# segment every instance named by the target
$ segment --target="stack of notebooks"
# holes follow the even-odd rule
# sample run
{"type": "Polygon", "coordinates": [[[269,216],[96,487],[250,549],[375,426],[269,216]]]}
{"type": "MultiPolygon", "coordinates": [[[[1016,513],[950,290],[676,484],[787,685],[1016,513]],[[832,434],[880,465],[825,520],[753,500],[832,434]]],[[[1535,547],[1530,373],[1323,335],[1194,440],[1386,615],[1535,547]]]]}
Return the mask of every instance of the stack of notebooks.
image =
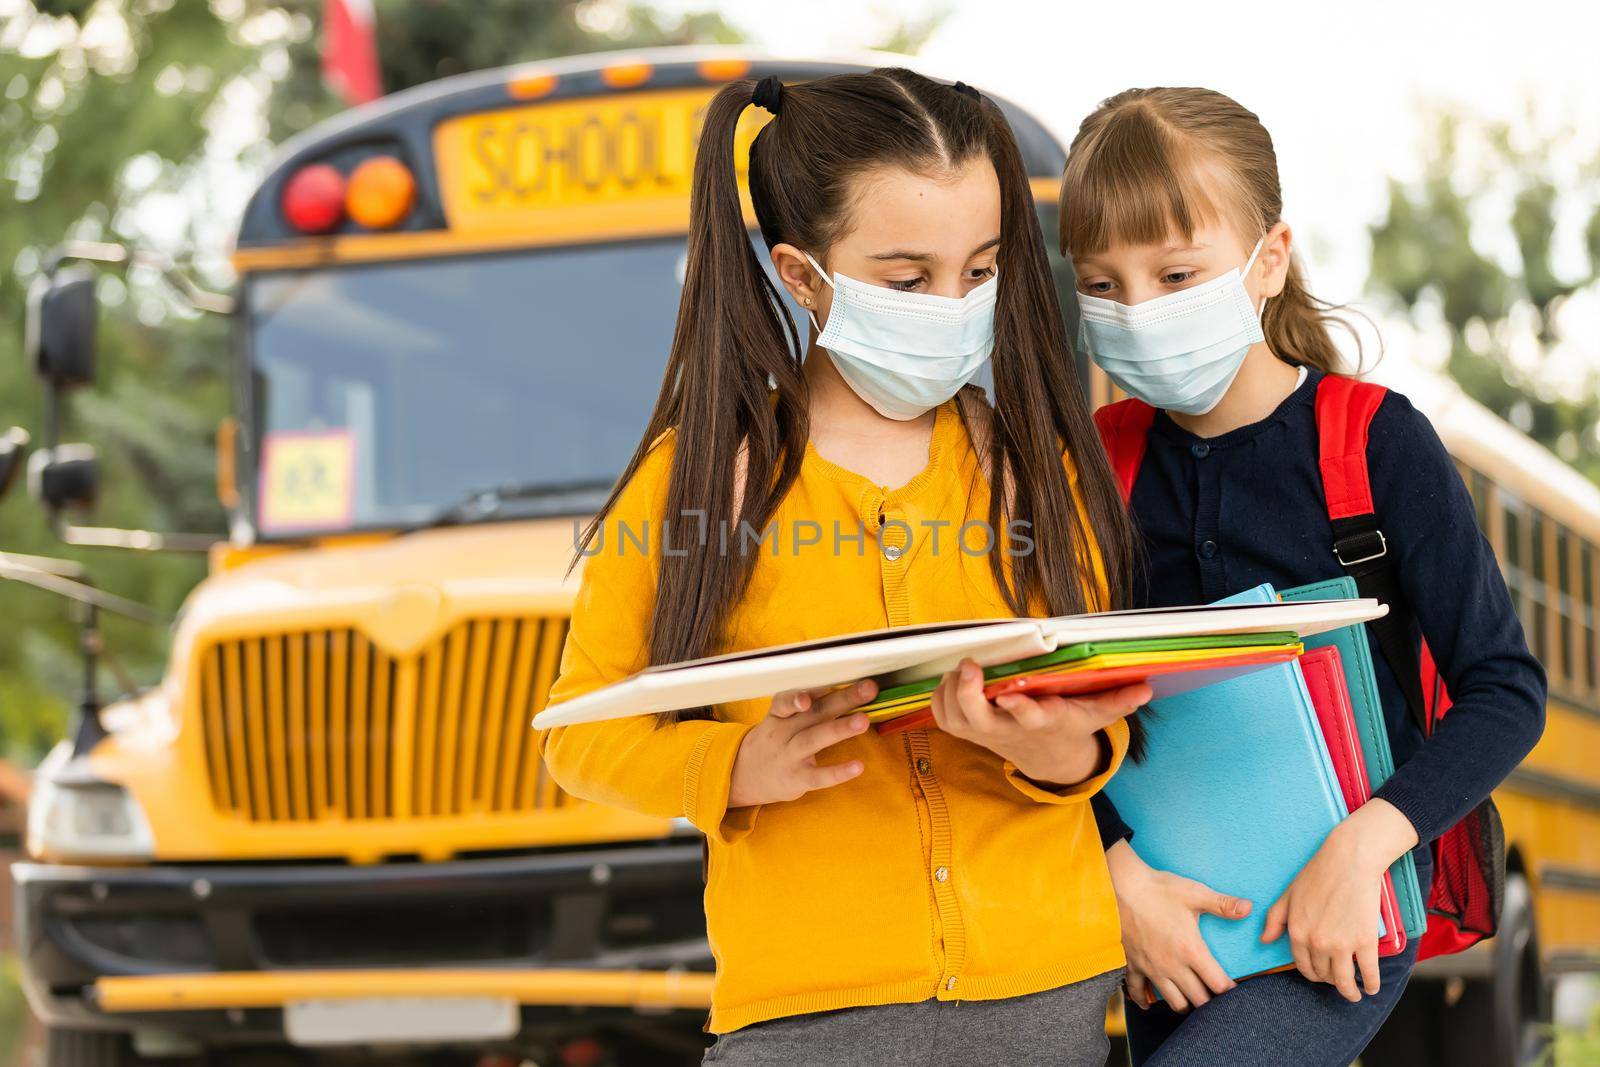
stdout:
{"type": "MultiPolygon", "coordinates": [[[[1307,651],[1294,660],[1214,685],[1153,701],[1145,717],[1146,751],[1141,761],[1126,761],[1104,790],[1133,831],[1134,850],[1151,866],[1175,872],[1254,903],[1250,916],[1240,921],[1201,915],[1201,932],[1222,968],[1234,979],[1293,966],[1287,936],[1265,945],[1260,940],[1267,912],[1338,823],[1372,796],[1394,770],[1365,627],[1353,624],[1304,638],[1307,651]]],[[[1381,955],[1397,954],[1426,928],[1426,913],[1409,852],[1392,866],[1381,883],[1379,913],[1373,917],[1381,955]]],[[[1354,580],[1345,577],[1280,593],[1265,584],[1223,602],[1236,605],[1308,601],[1354,594],[1354,580]]]]}
{"type": "MultiPolygon", "coordinates": [[[[1149,682],[1157,697],[1168,697],[1222,682],[1270,665],[1288,663],[1301,655],[1305,648],[1294,631],[1271,632],[1071,643],[1053,651],[984,669],[988,699],[1008,694],[1049,695],[1078,695],[1099,692],[1139,682],[1149,682]]],[[[881,734],[932,724],[931,697],[941,678],[933,677],[882,689],[875,700],[862,708],[881,734]]]]}
{"type": "Polygon", "coordinates": [[[1148,679],[1160,694],[1170,695],[1293,659],[1303,639],[1384,615],[1386,608],[1375,600],[1342,597],[1293,603],[1245,603],[1100,613],[1039,619],[979,620],[882,629],[651,667],[620,681],[543,709],[532,722],[537,729],[752,700],[790,690],[826,688],[873,677],[883,695],[872,706],[881,712],[888,693],[899,693],[908,700],[896,713],[914,713],[919,696],[924,707],[937,678],[969,658],[981,667],[1008,673],[998,683],[1060,693],[1090,692],[1148,679]],[[925,686],[923,693],[905,693],[900,686],[925,686]]]}

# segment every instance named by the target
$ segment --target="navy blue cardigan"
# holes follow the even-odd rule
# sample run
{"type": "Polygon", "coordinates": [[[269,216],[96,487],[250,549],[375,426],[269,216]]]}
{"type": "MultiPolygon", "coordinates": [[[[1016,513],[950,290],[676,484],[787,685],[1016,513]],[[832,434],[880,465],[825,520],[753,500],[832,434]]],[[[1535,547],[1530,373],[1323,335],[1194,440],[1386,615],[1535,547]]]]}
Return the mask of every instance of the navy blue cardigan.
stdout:
{"type": "MultiPolygon", "coordinates": [[[[1532,748],[1543,730],[1546,693],[1545,672],[1530,652],[1491,547],[1479,529],[1472,499],[1431,424],[1404,396],[1390,391],[1372,421],[1368,457],[1375,509],[1403,588],[1455,703],[1425,743],[1393,674],[1373,643],[1377,679],[1397,771],[1376,793],[1407,816],[1424,844],[1439,836],[1491,792],[1532,748]]],[[[1206,603],[1266,582],[1286,589],[1340,576],[1320,478],[1314,400],[1321,374],[1314,371],[1268,418],[1217,437],[1203,439],[1177,426],[1164,412],[1157,414],[1130,504],[1149,554],[1141,598],[1150,606],[1206,603]]],[[[1103,841],[1108,846],[1131,833],[1103,794],[1093,799],[1103,841]]]]}

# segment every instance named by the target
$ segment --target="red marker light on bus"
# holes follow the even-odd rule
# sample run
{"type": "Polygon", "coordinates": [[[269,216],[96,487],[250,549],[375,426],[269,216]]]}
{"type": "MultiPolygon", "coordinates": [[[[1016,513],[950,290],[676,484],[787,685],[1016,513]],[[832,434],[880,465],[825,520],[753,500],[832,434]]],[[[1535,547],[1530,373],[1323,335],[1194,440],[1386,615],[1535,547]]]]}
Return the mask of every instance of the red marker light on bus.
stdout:
{"type": "Polygon", "coordinates": [[[303,233],[321,233],[332,229],[343,217],[345,196],[345,180],[337,169],[328,164],[313,164],[298,171],[285,186],[281,202],[283,215],[292,227],[303,233]]]}
{"type": "Polygon", "coordinates": [[[411,171],[398,158],[382,154],[365,160],[351,173],[345,198],[345,207],[351,219],[368,229],[384,229],[394,226],[409,213],[414,199],[416,183],[411,171]]]}

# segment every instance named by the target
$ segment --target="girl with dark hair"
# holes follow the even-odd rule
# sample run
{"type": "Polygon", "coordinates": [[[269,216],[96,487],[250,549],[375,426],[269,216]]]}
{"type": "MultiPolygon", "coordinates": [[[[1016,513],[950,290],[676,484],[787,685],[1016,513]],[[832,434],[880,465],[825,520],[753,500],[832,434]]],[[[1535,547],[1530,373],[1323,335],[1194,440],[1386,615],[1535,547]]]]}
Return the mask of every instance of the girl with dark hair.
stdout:
{"type": "MultiPolygon", "coordinates": [[[[709,104],[695,168],[687,269],[679,317],[658,404],[616,491],[583,537],[584,569],[553,704],[659,663],[895,625],[1103,610],[1123,605],[1133,559],[1131,530],[1078,387],[1019,148],[999,108],[975,91],[890,68],[785,86],[773,79],[729,84],[709,104]],[[779,282],[811,318],[803,342],[750,243],[736,174],[735,127],[752,102],[774,114],[750,147],[749,196],[779,282]],[[967,384],[991,362],[994,402],[967,384]]],[[[543,754],[555,779],[574,795],[654,815],[686,818],[708,835],[706,918],[718,969],[709,1029],[720,1036],[707,1060],[722,1063],[1104,1063],[1103,1012],[1123,959],[1110,883],[1087,800],[1116,768],[1129,744],[1126,717],[1149,696],[1145,685],[1082,699],[984,699],[980,671],[969,661],[944,679],[933,702],[938,728],[877,737],[856,709],[876,692],[871,682],[702,709],[699,713],[571,726],[542,735],[543,754]]]]}

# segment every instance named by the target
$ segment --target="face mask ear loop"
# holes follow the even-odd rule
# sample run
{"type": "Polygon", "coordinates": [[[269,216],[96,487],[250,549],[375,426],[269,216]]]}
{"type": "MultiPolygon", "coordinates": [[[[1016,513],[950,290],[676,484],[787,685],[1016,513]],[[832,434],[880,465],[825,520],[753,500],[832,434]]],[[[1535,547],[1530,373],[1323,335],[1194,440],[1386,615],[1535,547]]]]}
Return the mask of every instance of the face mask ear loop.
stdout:
{"type": "MultiPolygon", "coordinates": [[[[1249,273],[1264,245],[1265,234],[1256,244],[1241,273],[1241,280],[1249,273]]],[[[1260,304],[1256,309],[1258,319],[1263,315],[1266,303],[1268,298],[1263,297],[1260,304]]]]}
{"type": "MultiPolygon", "coordinates": [[[[809,252],[802,252],[806,259],[825,283],[831,288],[836,288],[830,277],[816,261],[809,252]]],[[[807,311],[808,317],[815,331],[820,334],[822,330],[813,311],[807,311]]]]}

